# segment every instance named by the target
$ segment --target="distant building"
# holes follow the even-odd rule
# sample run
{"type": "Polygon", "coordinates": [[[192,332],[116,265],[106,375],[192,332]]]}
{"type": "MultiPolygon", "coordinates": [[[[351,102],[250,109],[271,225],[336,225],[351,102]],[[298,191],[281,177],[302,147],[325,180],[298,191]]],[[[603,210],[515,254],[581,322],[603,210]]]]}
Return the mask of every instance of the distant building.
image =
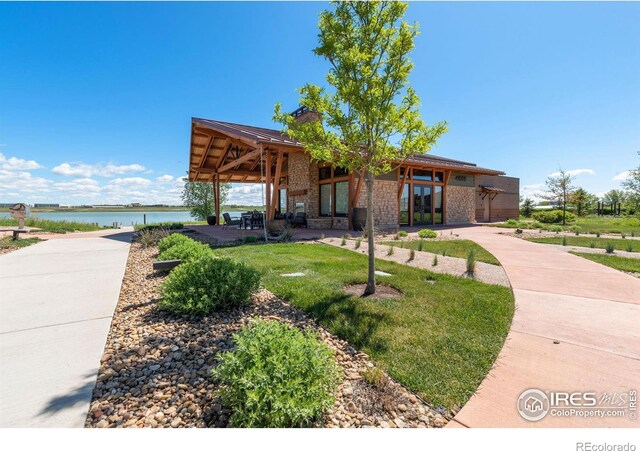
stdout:
{"type": "Polygon", "coordinates": [[[34,208],[59,208],[60,206],[59,204],[55,203],[35,203],[34,206],[34,208]]]}
{"type": "Polygon", "coordinates": [[[126,206],[130,207],[141,207],[141,203],[131,203],[126,206]]]}

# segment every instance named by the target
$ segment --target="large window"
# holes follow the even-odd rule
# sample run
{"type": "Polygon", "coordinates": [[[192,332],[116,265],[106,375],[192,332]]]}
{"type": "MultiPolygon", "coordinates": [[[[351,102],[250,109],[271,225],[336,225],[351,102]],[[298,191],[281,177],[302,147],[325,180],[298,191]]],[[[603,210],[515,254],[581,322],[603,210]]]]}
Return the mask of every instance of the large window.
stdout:
{"type": "Polygon", "coordinates": [[[404,184],[399,200],[399,224],[421,225],[444,224],[445,171],[413,167],[401,167],[399,171],[399,183],[404,184]]]}
{"type": "Polygon", "coordinates": [[[333,168],[329,166],[325,166],[318,169],[319,187],[319,212],[320,216],[329,217],[344,217],[348,216],[349,204],[349,191],[348,170],[341,168],[333,168]]]}
{"type": "Polygon", "coordinates": [[[348,216],[348,203],[349,181],[342,181],[334,183],[335,199],[335,216],[348,216]]]}
{"type": "Polygon", "coordinates": [[[331,216],[331,189],[332,185],[329,183],[321,184],[319,193],[320,195],[320,210],[319,212],[320,216],[331,216]]]}

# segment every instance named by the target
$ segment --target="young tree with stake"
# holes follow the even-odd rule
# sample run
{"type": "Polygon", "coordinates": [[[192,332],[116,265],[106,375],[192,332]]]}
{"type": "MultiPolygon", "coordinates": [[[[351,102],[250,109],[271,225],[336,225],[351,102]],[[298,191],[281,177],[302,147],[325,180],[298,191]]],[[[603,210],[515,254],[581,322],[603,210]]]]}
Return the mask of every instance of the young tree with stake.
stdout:
{"type": "Polygon", "coordinates": [[[409,85],[408,77],[414,66],[408,56],[414,47],[414,39],[418,34],[417,24],[411,25],[402,19],[408,4],[399,2],[334,2],[334,10],[321,12],[319,24],[319,45],[314,50],[315,54],[323,57],[331,64],[326,80],[332,88],[331,92],[309,83],[299,89],[301,105],[319,113],[319,120],[301,123],[288,114],[282,112],[280,103],[276,105],[274,119],[284,124],[286,132],[301,143],[314,159],[349,169],[364,179],[367,198],[368,279],[364,295],[375,294],[375,273],[373,201],[374,182],[377,175],[388,173],[413,154],[426,152],[446,130],[446,122],[440,122],[430,127],[425,124],[419,112],[420,103],[417,94],[409,85]]]}

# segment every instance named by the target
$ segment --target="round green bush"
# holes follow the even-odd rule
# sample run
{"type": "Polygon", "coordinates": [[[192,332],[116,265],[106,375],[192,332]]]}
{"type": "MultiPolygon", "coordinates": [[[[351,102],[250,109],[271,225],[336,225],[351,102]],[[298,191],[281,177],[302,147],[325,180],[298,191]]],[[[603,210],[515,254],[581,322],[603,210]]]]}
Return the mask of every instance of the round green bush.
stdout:
{"type": "MultiPolygon", "coordinates": [[[[549,210],[547,211],[537,211],[532,215],[535,220],[539,222],[548,224],[555,223],[561,223],[563,219],[563,210],[549,210]]],[[[566,222],[571,223],[576,221],[576,217],[573,213],[566,211],[566,222]]]]}
{"type": "Polygon", "coordinates": [[[190,242],[195,242],[191,238],[179,233],[173,233],[164,238],[158,242],[158,248],[160,252],[163,252],[175,245],[190,242]]]}
{"type": "Polygon", "coordinates": [[[322,418],[323,413],[332,407],[341,376],[332,351],[312,332],[303,332],[298,329],[276,321],[255,320],[253,324],[234,335],[236,346],[235,350],[220,355],[220,365],[211,372],[221,383],[221,399],[224,405],[232,409],[230,423],[231,427],[275,427],[284,428],[308,426],[322,418]]]}
{"type": "Polygon", "coordinates": [[[563,230],[561,226],[554,225],[549,228],[550,231],[558,233],[562,231],[563,230]]]}
{"type": "Polygon", "coordinates": [[[397,233],[399,237],[406,237],[408,236],[408,232],[405,230],[399,230],[401,231],[397,231],[399,232],[397,233]]]}
{"type": "Polygon", "coordinates": [[[437,233],[434,231],[430,229],[422,229],[418,232],[418,236],[421,238],[435,238],[437,237],[437,233]]]}
{"type": "Polygon", "coordinates": [[[227,258],[217,258],[210,254],[209,255],[188,261],[173,269],[162,285],[160,307],[178,313],[206,315],[218,310],[229,308],[249,303],[251,294],[258,289],[260,280],[259,272],[243,263],[227,258]]]}
{"type": "Polygon", "coordinates": [[[190,239],[189,241],[177,244],[170,247],[159,254],[158,259],[159,261],[174,260],[180,260],[184,262],[212,254],[211,248],[207,245],[190,239]]]}
{"type": "Polygon", "coordinates": [[[514,219],[509,219],[505,222],[509,225],[517,226],[519,222],[514,219]]]}

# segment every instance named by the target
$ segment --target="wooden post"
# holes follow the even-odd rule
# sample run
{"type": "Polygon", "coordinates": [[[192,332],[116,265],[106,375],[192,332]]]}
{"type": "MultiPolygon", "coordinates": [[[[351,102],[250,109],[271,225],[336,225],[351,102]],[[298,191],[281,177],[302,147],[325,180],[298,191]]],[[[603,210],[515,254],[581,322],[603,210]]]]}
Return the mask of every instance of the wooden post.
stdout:
{"type": "Polygon", "coordinates": [[[215,212],[216,221],[216,225],[220,225],[220,178],[219,174],[215,174],[214,176],[215,180],[214,185],[215,212]]]}
{"type": "Polygon", "coordinates": [[[269,220],[271,219],[271,157],[270,152],[271,151],[267,150],[266,157],[266,165],[265,172],[266,178],[265,182],[266,184],[266,200],[265,198],[266,206],[266,219],[269,220]]]}
{"type": "Polygon", "coordinates": [[[284,152],[280,151],[277,156],[276,165],[276,169],[273,186],[272,200],[271,205],[270,219],[273,219],[278,205],[280,184],[281,171],[283,160],[283,153],[284,152]]]}

